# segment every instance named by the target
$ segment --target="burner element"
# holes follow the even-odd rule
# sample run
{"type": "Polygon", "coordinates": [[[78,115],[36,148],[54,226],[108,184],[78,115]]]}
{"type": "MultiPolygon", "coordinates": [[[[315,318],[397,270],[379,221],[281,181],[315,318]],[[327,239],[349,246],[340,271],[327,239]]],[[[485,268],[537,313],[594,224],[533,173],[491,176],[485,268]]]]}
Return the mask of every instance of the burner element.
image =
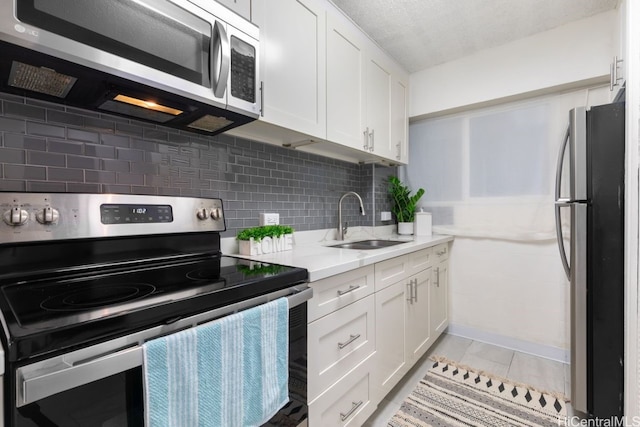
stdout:
{"type": "Polygon", "coordinates": [[[156,288],[150,284],[142,283],[124,283],[120,284],[110,284],[93,286],[75,290],[47,298],[41,304],[42,308],[49,311],[73,311],[91,309],[129,301],[144,297],[152,293],[156,288]]]}
{"type": "Polygon", "coordinates": [[[211,268],[202,268],[188,272],[186,275],[186,277],[192,280],[220,280],[220,268],[215,266],[211,268]]]}

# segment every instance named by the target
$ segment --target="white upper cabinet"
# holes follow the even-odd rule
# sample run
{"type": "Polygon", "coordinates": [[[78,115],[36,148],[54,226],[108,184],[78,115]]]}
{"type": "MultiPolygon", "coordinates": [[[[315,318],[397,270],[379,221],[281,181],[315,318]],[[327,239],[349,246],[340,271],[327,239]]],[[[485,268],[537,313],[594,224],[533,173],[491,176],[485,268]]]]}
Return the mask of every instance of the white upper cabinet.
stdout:
{"type": "Polygon", "coordinates": [[[327,140],[354,148],[364,150],[366,146],[365,123],[365,76],[366,56],[364,48],[364,37],[336,12],[327,15],[327,140]]]}
{"type": "Polygon", "coordinates": [[[318,0],[280,0],[276,2],[265,0],[254,0],[253,19],[260,29],[261,61],[262,101],[262,119],[266,122],[322,139],[326,137],[326,44],[325,2],[318,0]]]}
{"type": "Polygon", "coordinates": [[[262,100],[262,117],[257,121],[232,130],[230,134],[355,162],[367,162],[406,163],[408,116],[408,75],[361,30],[328,0],[252,0],[252,20],[260,28],[262,100]]]}
{"type": "Polygon", "coordinates": [[[248,20],[251,20],[251,0],[215,0],[222,4],[236,13],[248,20]]]}

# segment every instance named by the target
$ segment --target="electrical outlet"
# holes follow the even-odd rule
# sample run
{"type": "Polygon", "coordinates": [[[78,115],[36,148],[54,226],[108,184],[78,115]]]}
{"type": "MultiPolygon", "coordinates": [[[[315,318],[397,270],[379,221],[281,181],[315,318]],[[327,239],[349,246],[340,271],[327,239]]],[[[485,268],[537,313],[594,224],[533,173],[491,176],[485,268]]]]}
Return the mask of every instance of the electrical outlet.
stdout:
{"type": "Polygon", "coordinates": [[[260,213],[259,220],[259,225],[263,226],[264,225],[279,225],[279,214],[277,213],[260,213]]]}
{"type": "Polygon", "coordinates": [[[384,211],[382,212],[381,213],[381,221],[388,221],[392,219],[391,214],[391,212],[384,211]]]}

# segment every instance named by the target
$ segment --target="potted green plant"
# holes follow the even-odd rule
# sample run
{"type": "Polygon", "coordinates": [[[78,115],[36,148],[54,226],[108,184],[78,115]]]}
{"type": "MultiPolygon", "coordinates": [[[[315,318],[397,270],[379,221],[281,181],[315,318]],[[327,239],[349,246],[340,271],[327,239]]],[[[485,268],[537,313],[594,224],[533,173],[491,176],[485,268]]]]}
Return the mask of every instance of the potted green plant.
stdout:
{"type": "Polygon", "coordinates": [[[401,182],[399,178],[395,176],[388,177],[389,185],[389,191],[392,205],[391,209],[396,218],[398,225],[398,234],[413,234],[414,227],[413,224],[415,216],[416,206],[419,199],[424,195],[425,191],[423,188],[419,188],[415,194],[411,195],[411,190],[401,182]]]}
{"type": "Polygon", "coordinates": [[[292,250],[292,242],[293,228],[289,226],[279,225],[265,225],[246,229],[239,232],[236,237],[239,242],[239,253],[245,255],[258,255],[289,250],[292,250]]]}

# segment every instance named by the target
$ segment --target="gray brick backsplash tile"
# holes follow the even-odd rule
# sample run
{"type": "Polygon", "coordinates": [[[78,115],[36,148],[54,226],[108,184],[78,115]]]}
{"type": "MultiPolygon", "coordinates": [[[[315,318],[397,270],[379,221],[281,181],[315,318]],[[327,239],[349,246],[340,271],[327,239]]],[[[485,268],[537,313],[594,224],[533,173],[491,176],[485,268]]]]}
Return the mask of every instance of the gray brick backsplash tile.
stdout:
{"type": "Polygon", "coordinates": [[[46,180],[46,167],[30,166],[19,165],[5,164],[4,167],[4,178],[11,179],[36,180],[46,180]]]}
{"type": "Polygon", "coordinates": [[[33,181],[26,181],[26,191],[31,192],[66,192],[66,184],[63,182],[34,181],[33,181]]]}
{"type": "Polygon", "coordinates": [[[27,121],[26,126],[27,134],[34,135],[47,136],[51,137],[64,138],[65,136],[65,127],[57,126],[41,123],[27,121]]]}
{"type": "Polygon", "coordinates": [[[162,187],[158,189],[158,193],[159,195],[172,196],[181,196],[180,189],[178,188],[162,187]]]}
{"type": "Polygon", "coordinates": [[[23,180],[18,180],[0,179],[0,191],[4,191],[21,192],[26,191],[26,182],[23,180]]]}
{"type": "MultiPolygon", "coordinates": [[[[356,191],[363,195],[368,213],[372,207],[371,196],[375,185],[376,210],[388,210],[385,185],[381,181],[397,169],[380,166],[353,164],[281,147],[226,135],[211,137],[85,110],[38,102],[12,95],[0,94],[0,181],[0,191],[39,191],[102,192],[217,197],[223,200],[229,230],[222,235],[233,237],[240,228],[258,225],[258,213],[266,211],[281,213],[281,223],[291,225],[298,230],[335,227],[338,200],[345,191],[356,191]]],[[[344,210],[351,225],[370,225],[373,218],[359,216],[355,202],[349,201],[344,210]]]]}
{"type": "Polygon", "coordinates": [[[57,123],[76,126],[84,126],[84,118],[81,116],[67,112],[49,109],[46,114],[46,121],[50,123],[57,123]]]}
{"type": "Polygon", "coordinates": [[[107,171],[121,172],[125,172],[127,173],[131,171],[130,162],[126,161],[109,159],[105,159],[101,162],[103,162],[103,169],[107,171]]]}
{"type": "Polygon", "coordinates": [[[143,137],[143,128],[140,126],[127,123],[116,123],[116,131],[119,133],[125,134],[137,137],[143,137]]]}
{"type": "Polygon", "coordinates": [[[100,170],[102,167],[102,160],[97,158],[91,157],[79,156],[71,155],[67,155],[67,167],[72,168],[86,169],[95,170],[100,170]]]}
{"type": "Polygon", "coordinates": [[[139,173],[153,175],[157,174],[159,169],[157,164],[147,163],[133,162],[135,163],[130,163],[130,169],[132,173],[139,173]]]}
{"type": "Polygon", "coordinates": [[[43,121],[45,120],[45,109],[37,106],[27,105],[23,103],[17,103],[4,101],[3,106],[4,104],[3,113],[7,116],[14,116],[43,121]]]}
{"type": "Polygon", "coordinates": [[[6,148],[0,148],[0,163],[10,163],[25,164],[25,151],[20,149],[6,148]]]}
{"type": "Polygon", "coordinates": [[[64,111],[64,106],[59,104],[49,102],[41,100],[26,98],[25,101],[26,104],[41,107],[46,109],[50,109],[55,110],[64,111]]]}
{"type": "Polygon", "coordinates": [[[85,155],[89,156],[101,158],[111,158],[111,159],[115,158],[115,149],[114,147],[99,145],[85,144],[85,155]]]}
{"type": "Polygon", "coordinates": [[[79,182],[84,182],[84,170],[80,169],[61,168],[57,168],[49,167],[47,177],[51,181],[79,182]]]}
{"type": "Polygon", "coordinates": [[[48,149],[49,152],[57,153],[76,154],[83,154],[84,148],[84,144],[77,142],[69,142],[57,140],[49,140],[48,149]]]}
{"type": "Polygon", "coordinates": [[[85,127],[89,129],[93,129],[102,132],[114,132],[116,123],[112,120],[107,120],[100,118],[86,117],[84,121],[85,127]]]}
{"type": "Polygon", "coordinates": [[[144,175],[140,174],[122,173],[118,171],[116,178],[118,184],[137,185],[144,185],[144,175]]]}
{"type": "Polygon", "coordinates": [[[105,193],[129,194],[131,194],[132,189],[130,185],[124,185],[106,184],[102,184],[102,192],[105,193]]]}
{"type": "Polygon", "coordinates": [[[158,195],[157,188],[154,187],[138,186],[131,186],[132,194],[153,195],[158,195]]]}
{"type": "Polygon", "coordinates": [[[144,161],[144,152],[141,150],[121,148],[116,148],[116,157],[121,160],[136,161],[144,161]]]}
{"type": "Polygon", "coordinates": [[[115,172],[101,171],[91,171],[87,170],[85,173],[85,181],[89,183],[114,184],[116,183],[116,177],[115,172]]]}
{"type": "Polygon", "coordinates": [[[130,143],[130,138],[127,136],[107,134],[100,134],[100,140],[103,145],[118,147],[125,148],[129,147],[130,143]]]}
{"type": "Polygon", "coordinates": [[[71,182],[66,184],[66,191],[74,193],[101,193],[101,185],[99,184],[75,183],[71,182]]]}
{"type": "Polygon", "coordinates": [[[27,151],[27,164],[37,165],[52,166],[62,167],[66,166],[66,159],[63,154],[35,151],[27,151]]]}
{"type": "Polygon", "coordinates": [[[100,135],[96,132],[69,128],[67,132],[68,134],[68,139],[79,141],[87,142],[96,144],[100,142],[100,135]]]}
{"type": "Polygon", "coordinates": [[[25,133],[26,124],[25,120],[21,119],[13,119],[4,117],[0,117],[0,130],[7,132],[21,133],[25,133]]]}
{"type": "Polygon", "coordinates": [[[144,128],[143,131],[143,138],[148,139],[160,141],[168,141],[168,133],[165,131],[156,129],[152,129],[144,128]]]}

